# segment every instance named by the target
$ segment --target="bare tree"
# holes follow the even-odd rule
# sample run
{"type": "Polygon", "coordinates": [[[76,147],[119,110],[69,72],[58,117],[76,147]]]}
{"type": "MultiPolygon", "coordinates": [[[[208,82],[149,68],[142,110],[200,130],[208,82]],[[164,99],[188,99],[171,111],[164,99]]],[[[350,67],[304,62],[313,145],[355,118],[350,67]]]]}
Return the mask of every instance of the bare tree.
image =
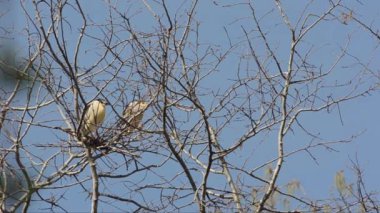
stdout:
{"type": "MultiPolygon", "coordinates": [[[[311,0],[304,2],[299,13],[290,15],[287,10],[288,5],[278,0],[271,1],[270,9],[264,12],[259,10],[254,1],[245,1],[229,4],[224,1],[202,2],[197,0],[180,2],[156,1],[92,1],[93,5],[75,0],[21,1],[17,4],[25,18],[23,35],[28,45],[22,51],[23,66],[13,67],[19,73],[27,73],[27,79],[18,79],[11,89],[2,89],[0,99],[1,156],[0,205],[4,212],[27,211],[35,202],[41,210],[58,211],[75,211],[74,207],[66,204],[73,201],[86,203],[91,212],[106,211],[140,211],[144,212],[199,211],[273,212],[327,211],[340,212],[361,210],[365,212],[379,211],[378,194],[366,189],[359,160],[353,162],[357,182],[352,185],[347,184],[343,172],[336,173],[336,197],[323,200],[314,200],[299,193],[302,183],[296,180],[283,184],[279,180],[282,174],[286,174],[285,160],[299,153],[305,153],[314,161],[319,161],[313,153],[318,149],[334,150],[337,145],[353,141],[359,134],[354,133],[342,139],[326,139],[306,123],[302,116],[317,116],[321,114],[340,114],[340,106],[372,93],[376,88],[371,60],[363,61],[349,51],[352,40],[349,31],[345,35],[344,45],[338,46],[334,52],[324,51],[322,43],[314,43],[313,34],[326,24],[335,26],[352,25],[366,29],[361,33],[372,36],[378,44],[378,34],[374,27],[357,17],[352,7],[341,0],[317,2],[311,0]],[[205,6],[230,11],[244,11],[244,15],[225,25],[223,35],[214,35],[224,39],[222,45],[206,39],[197,10],[205,6]],[[84,137],[81,133],[86,105],[99,97],[109,103],[105,122],[90,137],[84,137]],[[130,123],[124,112],[128,103],[146,103],[136,122],[130,123]],[[276,145],[276,149],[271,148],[267,159],[258,161],[251,156],[254,150],[260,149],[259,141],[276,145]],[[360,67],[341,74],[347,59],[354,60],[360,67]],[[310,141],[288,148],[298,135],[301,134],[310,141]],[[319,60],[319,52],[329,56],[326,60],[319,60]],[[281,35],[272,33],[281,30],[281,35]]],[[[1,60],[2,67],[9,65],[7,61],[1,60]]]]}

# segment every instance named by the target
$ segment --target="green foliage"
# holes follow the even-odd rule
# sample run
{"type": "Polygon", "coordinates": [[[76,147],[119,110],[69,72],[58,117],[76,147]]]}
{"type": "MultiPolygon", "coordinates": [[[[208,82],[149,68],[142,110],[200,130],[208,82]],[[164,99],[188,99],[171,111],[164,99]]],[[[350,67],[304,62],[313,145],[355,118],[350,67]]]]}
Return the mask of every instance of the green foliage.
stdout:
{"type": "Polygon", "coordinates": [[[11,45],[4,46],[0,46],[0,80],[1,84],[10,85],[14,85],[17,81],[22,80],[20,81],[27,82],[33,80],[33,76],[31,70],[32,69],[25,69],[26,63],[26,62],[21,59],[20,54],[15,52],[15,50],[10,46],[15,46],[15,44],[11,44],[11,45]]]}
{"type": "Polygon", "coordinates": [[[338,171],[335,176],[335,185],[338,191],[341,195],[346,195],[348,191],[348,187],[345,180],[344,171],[342,170],[340,171],[338,171]]]}
{"type": "MultiPolygon", "coordinates": [[[[295,195],[296,191],[300,189],[301,183],[297,180],[292,180],[285,186],[288,194],[293,195],[295,195]]],[[[284,208],[290,211],[291,209],[290,203],[291,204],[290,200],[286,197],[283,200],[283,204],[284,208]]]]}
{"type": "Polygon", "coordinates": [[[331,213],[332,211],[332,207],[331,209],[330,205],[324,205],[323,207],[323,211],[322,209],[323,213],[331,213]]]}

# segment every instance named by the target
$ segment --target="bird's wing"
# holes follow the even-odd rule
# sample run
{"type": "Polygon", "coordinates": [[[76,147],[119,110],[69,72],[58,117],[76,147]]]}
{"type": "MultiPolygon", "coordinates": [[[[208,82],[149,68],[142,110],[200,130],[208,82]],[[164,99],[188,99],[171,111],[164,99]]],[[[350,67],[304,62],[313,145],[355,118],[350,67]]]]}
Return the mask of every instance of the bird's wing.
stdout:
{"type": "Polygon", "coordinates": [[[89,133],[94,131],[98,129],[99,127],[103,122],[105,118],[105,111],[106,113],[105,103],[104,103],[100,101],[96,100],[90,103],[88,108],[85,112],[84,121],[83,120],[84,126],[83,124],[82,134],[84,135],[88,135],[89,133]]]}

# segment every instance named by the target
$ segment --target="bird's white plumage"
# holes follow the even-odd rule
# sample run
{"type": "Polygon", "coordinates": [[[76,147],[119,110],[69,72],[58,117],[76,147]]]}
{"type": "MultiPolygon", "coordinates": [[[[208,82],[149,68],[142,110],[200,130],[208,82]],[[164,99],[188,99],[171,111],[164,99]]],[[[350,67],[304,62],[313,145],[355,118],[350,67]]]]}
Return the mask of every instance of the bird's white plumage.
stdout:
{"type": "Polygon", "coordinates": [[[100,100],[95,100],[89,103],[84,116],[83,122],[83,126],[81,129],[82,134],[85,136],[92,132],[93,132],[98,129],[103,122],[105,117],[106,108],[105,106],[106,104],[100,100]]]}
{"type": "Polygon", "coordinates": [[[130,134],[134,129],[139,128],[140,128],[140,124],[142,120],[144,113],[148,106],[148,103],[145,102],[140,100],[141,101],[134,101],[128,104],[126,108],[123,113],[123,118],[126,123],[125,130],[125,134],[130,134]]]}

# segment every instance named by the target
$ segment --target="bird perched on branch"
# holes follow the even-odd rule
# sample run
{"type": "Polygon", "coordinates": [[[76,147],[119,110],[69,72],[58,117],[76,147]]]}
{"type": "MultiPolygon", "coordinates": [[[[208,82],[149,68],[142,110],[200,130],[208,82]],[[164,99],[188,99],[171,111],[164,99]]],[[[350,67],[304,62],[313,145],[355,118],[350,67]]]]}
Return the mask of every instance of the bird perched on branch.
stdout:
{"type": "Polygon", "coordinates": [[[128,135],[132,133],[134,131],[133,130],[141,128],[141,123],[144,113],[148,106],[148,103],[145,102],[141,100],[137,100],[139,101],[134,101],[128,104],[126,108],[123,113],[123,121],[126,123],[123,128],[123,133],[124,135],[128,135]]]}
{"type": "Polygon", "coordinates": [[[85,112],[82,123],[81,128],[81,132],[82,136],[87,136],[91,133],[95,131],[100,127],[103,122],[105,118],[106,108],[107,102],[101,99],[96,99],[88,104],[85,108],[85,112]]]}

